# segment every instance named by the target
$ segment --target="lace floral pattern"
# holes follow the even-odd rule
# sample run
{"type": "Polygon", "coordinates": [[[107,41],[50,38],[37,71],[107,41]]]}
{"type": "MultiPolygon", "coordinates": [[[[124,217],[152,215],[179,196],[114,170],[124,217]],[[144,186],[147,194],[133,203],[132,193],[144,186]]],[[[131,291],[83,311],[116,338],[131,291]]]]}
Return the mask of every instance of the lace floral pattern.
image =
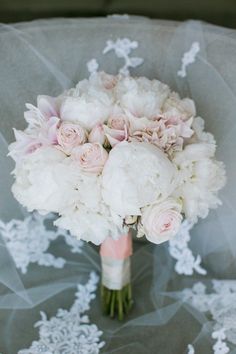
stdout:
{"type": "Polygon", "coordinates": [[[186,220],[182,224],[179,232],[174,238],[169,241],[169,252],[172,257],[176,260],[175,270],[178,274],[191,275],[196,272],[202,275],[206,275],[206,271],[201,265],[201,259],[200,255],[194,256],[192,252],[188,246],[190,239],[190,231],[194,225],[186,220]]]}
{"type": "Polygon", "coordinates": [[[200,46],[198,42],[193,42],[189,51],[185,52],[182,58],[182,64],[181,68],[177,73],[178,76],[183,78],[187,76],[187,72],[186,70],[189,65],[195,62],[196,58],[197,55],[200,50],[200,46]]]}
{"type": "Polygon", "coordinates": [[[94,58],[90,60],[87,63],[87,68],[89,73],[92,74],[97,72],[99,67],[99,65],[96,59],[94,58]]]}
{"type": "Polygon", "coordinates": [[[98,276],[92,272],[89,279],[88,283],[84,285],[79,284],[77,288],[76,297],[75,301],[69,310],[59,309],[55,317],[48,319],[45,313],[41,311],[41,320],[34,325],[39,328],[39,340],[33,342],[30,348],[20,350],[18,354],[88,354],[97,354],[104,345],[105,343],[101,341],[102,331],[99,331],[96,325],[90,323],[88,315],[83,314],[90,309],[90,302],[94,299],[98,281],[98,276]]]}
{"type": "Polygon", "coordinates": [[[192,288],[187,288],[182,291],[183,299],[200,311],[209,315],[214,322],[214,330],[212,337],[216,339],[214,353],[219,354],[224,354],[228,352],[226,343],[222,344],[225,339],[234,344],[236,344],[236,280],[212,280],[212,291],[207,291],[207,287],[201,282],[195,283],[192,288]]]}
{"type": "Polygon", "coordinates": [[[188,348],[188,353],[186,354],[195,354],[195,352],[194,347],[190,344],[189,343],[187,350],[188,348]]]}
{"type": "Polygon", "coordinates": [[[229,348],[225,342],[226,337],[225,333],[225,329],[223,327],[222,329],[215,331],[212,334],[212,338],[215,339],[216,339],[216,343],[213,346],[214,354],[226,354],[229,352],[229,348]]]}
{"type": "Polygon", "coordinates": [[[103,54],[106,54],[111,51],[114,51],[117,58],[121,58],[124,59],[124,65],[120,68],[119,72],[124,75],[128,75],[129,73],[129,68],[134,68],[142,64],[144,60],[143,58],[137,57],[131,57],[130,55],[132,51],[133,50],[137,48],[138,48],[138,42],[136,41],[131,41],[130,39],[126,38],[119,38],[115,41],[111,40],[106,41],[106,46],[103,51],[103,54]]]}
{"type": "Polygon", "coordinates": [[[80,253],[83,242],[69,235],[67,231],[59,229],[53,229],[49,230],[46,225],[53,218],[52,214],[43,217],[36,213],[34,213],[22,220],[16,220],[14,219],[7,223],[0,220],[0,233],[2,236],[10,253],[14,260],[17,268],[21,270],[22,273],[26,273],[29,265],[32,263],[36,263],[42,266],[52,266],[56,268],[62,268],[65,264],[66,260],[60,257],[56,257],[47,251],[52,241],[56,240],[59,236],[63,237],[65,242],[70,248],[72,253],[80,253]]]}

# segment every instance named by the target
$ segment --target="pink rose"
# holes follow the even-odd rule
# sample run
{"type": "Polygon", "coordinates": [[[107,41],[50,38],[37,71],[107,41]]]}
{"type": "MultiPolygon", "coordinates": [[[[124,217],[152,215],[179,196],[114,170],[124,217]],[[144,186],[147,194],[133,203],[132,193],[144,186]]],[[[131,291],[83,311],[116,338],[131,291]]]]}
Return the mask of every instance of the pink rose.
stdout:
{"type": "Polygon", "coordinates": [[[108,119],[108,120],[107,124],[109,128],[119,130],[124,130],[127,125],[127,118],[122,115],[116,115],[114,116],[110,116],[108,119]]]}
{"type": "Polygon", "coordinates": [[[96,124],[98,125],[94,126],[90,133],[88,137],[88,141],[91,143],[101,143],[99,144],[103,145],[105,141],[105,135],[104,128],[102,124],[96,124]]]}
{"type": "Polygon", "coordinates": [[[107,139],[109,142],[112,148],[117,144],[123,141],[128,139],[128,133],[127,129],[123,130],[119,130],[108,128],[110,127],[105,126],[105,131],[107,139]]]}
{"type": "Polygon", "coordinates": [[[106,136],[111,146],[113,147],[120,142],[128,139],[129,134],[128,133],[128,122],[125,116],[121,114],[119,115],[110,116],[108,120],[107,125],[104,129],[105,129],[106,136]]]}
{"type": "Polygon", "coordinates": [[[65,152],[70,153],[72,149],[81,144],[85,143],[86,139],[87,139],[86,132],[80,125],[67,122],[62,122],[58,130],[57,131],[57,137],[58,143],[62,148],[65,152]]]}
{"type": "Polygon", "coordinates": [[[101,144],[97,143],[86,143],[82,145],[77,147],[72,150],[72,158],[76,161],[77,161],[81,169],[85,171],[85,172],[89,172],[98,174],[102,172],[104,166],[108,158],[108,154],[101,144]]]}
{"type": "Polygon", "coordinates": [[[182,221],[182,217],[181,213],[182,207],[180,203],[173,198],[167,198],[166,200],[160,203],[154,204],[146,207],[142,209],[141,223],[141,227],[148,240],[156,244],[159,244],[168,240],[177,234],[179,230],[182,221]]]}

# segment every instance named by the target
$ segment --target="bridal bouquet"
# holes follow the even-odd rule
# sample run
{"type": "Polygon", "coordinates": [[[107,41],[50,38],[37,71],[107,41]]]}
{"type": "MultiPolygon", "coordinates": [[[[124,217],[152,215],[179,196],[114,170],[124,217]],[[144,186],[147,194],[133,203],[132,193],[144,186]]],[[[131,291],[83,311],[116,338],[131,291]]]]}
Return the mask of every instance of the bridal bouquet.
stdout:
{"type": "Polygon", "coordinates": [[[132,240],[130,230],[135,228],[138,237],[144,236],[151,242],[158,244],[168,240],[176,235],[184,218],[194,222],[199,218],[206,218],[210,208],[215,208],[221,203],[216,194],[225,184],[225,173],[223,164],[215,160],[216,143],[212,135],[204,131],[204,120],[196,115],[194,102],[188,98],[182,99],[166,85],[157,80],[150,80],[144,77],[135,78],[109,75],[102,72],[93,74],[88,79],[80,81],[76,87],[64,92],[59,97],[37,96],[37,107],[26,103],[25,119],[28,125],[24,131],[15,130],[16,141],[9,146],[11,157],[15,160],[16,166],[14,171],[15,181],[12,190],[17,200],[30,211],[37,210],[42,214],[55,211],[58,215],[55,225],[68,230],[79,239],[92,242],[100,247],[102,267],[102,299],[105,312],[113,317],[116,313],[121,320],[124,314],[129,311],[132,303],[131,287],[130,258],[132,254],[132,240]]]}

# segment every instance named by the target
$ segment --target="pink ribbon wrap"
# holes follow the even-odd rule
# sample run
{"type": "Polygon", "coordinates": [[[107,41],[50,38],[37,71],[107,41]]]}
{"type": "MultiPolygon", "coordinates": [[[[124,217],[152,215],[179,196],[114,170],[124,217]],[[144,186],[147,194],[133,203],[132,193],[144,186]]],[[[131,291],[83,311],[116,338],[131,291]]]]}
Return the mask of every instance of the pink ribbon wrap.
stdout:
{"type": "Polygon", "coordinates": [[[107,257],[115,259],[119,259],[122,260],[131,256],[132,254],[132,241],[131,232],[126,233],[128,234],[123,235],[117,240],[112,239],[111,237],[107,237],[105,240],[101,245],[100,249],[100,253],[101,257],[107,257]]]}
{"type": "Polygon", "coordinates": [[[101,244],[100,251],[102,266],[102,284],[109,289],[114,290],[120,290],[126,285],[130,282],[130,276],[131,278],[130,269],[130,257],[132,254],[132,239],[131,232],[128,232],[128,234],[122,235],[118,240],[114,240],[110,237],[106,238],[106,240],[101,244]]]}

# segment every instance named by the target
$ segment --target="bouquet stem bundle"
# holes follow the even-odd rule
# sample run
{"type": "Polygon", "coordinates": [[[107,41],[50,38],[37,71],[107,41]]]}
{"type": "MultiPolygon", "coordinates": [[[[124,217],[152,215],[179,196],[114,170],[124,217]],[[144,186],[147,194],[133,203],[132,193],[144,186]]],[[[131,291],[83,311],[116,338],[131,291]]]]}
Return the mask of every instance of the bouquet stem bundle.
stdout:
{"type": "Polygon", "coordinates": [[[112,318],[116,317],[117,315],[118,320],[122,321],[126,315],[130,312],[131,309],[133,304],[132,295],[132,290],[131,283],[129,283],[120,290],[113,290],[109,289],[103,285],[101,285],[102,310],[104,314],[112,318]]]}
{"type": "Polygon", "coordinates": [[[102,309],[104,314],[113,318],[117,317],[119,320],[123,320],[125,315],[127,315],[132,307],[133,302],[132,297],[131,274],[130,260],[132,252],[132,240],[131,235],[129,232],[127,235],[123,235],[118,240],[114,240],[111,238],[107,238],[101,246],[100,251],[102,267],[102,276],[101,293],[102,309]]]}

